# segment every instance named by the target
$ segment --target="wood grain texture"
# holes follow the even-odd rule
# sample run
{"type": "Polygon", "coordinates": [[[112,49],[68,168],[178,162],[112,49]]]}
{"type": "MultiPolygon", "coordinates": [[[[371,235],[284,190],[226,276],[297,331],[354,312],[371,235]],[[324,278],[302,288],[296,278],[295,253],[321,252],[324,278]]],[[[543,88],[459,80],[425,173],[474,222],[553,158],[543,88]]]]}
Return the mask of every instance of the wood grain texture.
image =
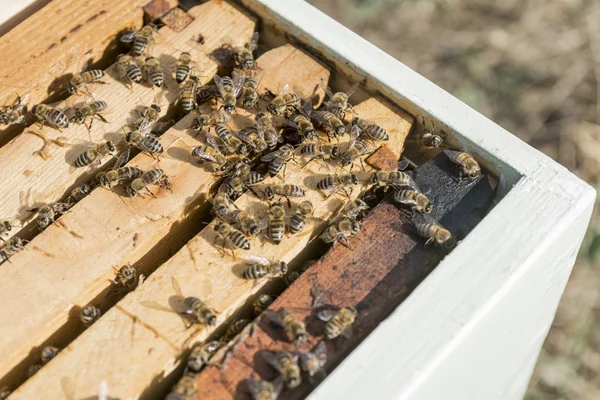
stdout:
{"type": "MultiPolygon", "coordinates": [[[[172,372],[180,363],[181,354],[184,349],[205,338],[214,329],[196,330],[192,329],[186,330],[184,323],[178,314],[157,310],[144,306],[142,302],[152,301],[168,306],[174,294],[171,283],[172,277],[178,281],[184,294],[197,296],[219,311],[218,324],[222,323],[266,283],[246,281],[236,275],[243,264],[243,258],[255,254],[269,259],[290,261],[304,248],[309,240],[324,229],[326,221],[310,224],[303,233],[284,239],[278,246],[258,238],[251,242],[252,249],[244,254],[239,249],[237,261],[224,256],[213,246],[215,235],[212,223],[203,230],[182,249],[152,274],[141,287],[128,295],[75,341],[51,363],[17,391],[21,398],[31,398],[42,389],[60,399],[59,386],[50,381],[50,377],[64,376],[78,370],[78,379],[81,383],[81,391],[78,396],[91,395],[90,388],[97,384],[100,375],[114,388],[114,395],[122,398],[137,397],[152,380],[156,381],[172,372]],[[84,362],[93,354],[96,359],[93,371],[83,368],[84,362]],[[155,340],[149,339],[154,334],[155,340]]],[[[390,134],[389,148],[399,155],[402,149],[404,139],[409,132],[412,121],[408,115],[375,99],[371,99],[354,107],[365,117],[382,117],[383,125],[390,134]]],[[[312,201],[316,208],[318,217],[327,218],[341,206],[343,200],[334,196],[326,201],[320,193],[309,189],[305,198],[312,201]]],[[[304,181],[316,173],[322,173],[323,166],[315,162],[303,169],[290,162],[287,168],[285,180],[309,187],[304,181]]],[[[257,199],[246,193],[235,202],[242,209],[261,206],[257,199]]],[[[269,179],[277,183],[281,180],[276,177],[269,179]]],[[[359,193],[355,189],[353,197],[359,193]]]]}
{"type": "MultiPolygon", "coordinates": [[[[211,185],[216,181],[211,172],[190,163],[189,153],[199,142],[190,137],[188,130],[194,115],[190,114],[160,138],[165,151],[161,164],[167,174],[177,176],[172,193],[161,193],[155,202],[144,199],[124,199],[114,193],[99,188],[77,205],[57,223],[41,233],[29,245],[29,250],[17,255],[0,270],[3,301],[15,307],[4,307],[0,314],[0,320],[19,326],[9,335],[4,335],[0,341],[0,352],[3,362],[0,371],[4,383],[19,381],[27,367],[28,354],[35,356],[34,348],[41,345],[58,328],[72,332],[77,326],[76,321],[70,318],[73,306],[86,304],[106,289],[113,274],[112,267],[128,262],[135,263],[144,257],[142,264],[148,268],[155,266],[158,255],[148,252],[161,242],[162,246],[157,252],[168,258],[169,246],[176,246],[181,237],[175,234],[191,229],[192,221],[181,223],[181,219],[188,214],[197,217],[211,185]],[[45,307],[26,310],[41,301],[45,307]]],[[[234,25],[226,34],[228,38],[233,28],[240,43],[249,40],[254,30],[254,20],[225,3],[207,3],[189,11],[201,15],[196,20],[211,34],[202,50],[207,51],[220,47],[225,34],[222,26],[234,25]]],[[[36,168],[28,178],[47,189],[57,198],[66,186],[56,176],[69,181],[68,166],[63,157],[54,157],[45,162],[37,163],[34,158],[26,157],[21,168],[36,168]],[[55,170],[48,170],[52,165],[55,170]]],[[[31,144],[24,136],[1,150],[2,155],[8,157],[29,152],[31,144]]],[[[205,73],[213,75],[218,65],[206,54],[195,51],[195,59],[206,66],[205,73]]],[[[125,109],[129,109],[139,101],[137,97],[145,93],[149,101],[153,96],[151,89],[137,88],[125,109]]],[[[145,169],[155,164],[155,160],[142,154],[130,162],[145,169]]],[[[18,187],[8,188],[17,185],[21,171],[2,184],[18,198],[18,187]]],[[[167,27],[160,32],[165,38],[176,37],[182,42],[192,34],[186,30],[177,35],[172,34],[167,27]]],[[[13,197],[6,197],[2,206],[20,207],[13,197]]],[[[118,91],[122,85],[113,83],[110,90],[118,91]]],[[[124,94],[132,96],[126,88],[124,94]]],[[[5,158],[0,161],[4,168],[5,158]]]]}
{"type": "MultiPolygon", "coordinates": [[[[325,369],[330,371],[406,298],[439,261],[443,254],[430,247],[423,246],[424,239],[416,237],[410,216],[401,212],[392,204],[383,201],[364,219],[360,235],[350,241],[351,249],[341,245],[335,246],[277,298],[269,308],[274,311],[284,308],[290,309],[306,324],[310,337],[306,343],[299,346],[288,343],[284,334],[264,317],[260,321],[253,335],[247,337],[240,343],[233,341],[237,349],[225,368],[209,367],[198,375],[199,399],[250,398],[244,379],[252,376],[256,379],[274,380],[276,373],[262,358],[261,353],[269,350],[310,351],[322,339],[324,324],[316,316],[319,309],[313,308],[313,289],[322,290],[322,304],[340,307],[351,305],[357,307],[359,314],[351,338],[340,338],[328,342],[328,362],[325,369]]],[[[428,192],[434,205],[431,215],[454,233],[467,234],[483,216],[483,212],[491,203],[493,192],[485,180],[457,185],[452,175],[453,165],[443,155],[417,168],[414,176],[418,185],[428,192]],[[452,214],[472,217],[448,219],[452,214]]],[[[287,399],[303,398],[313,389],[306,379],[302,386],[281,395],[287,399]]],[[[216,357],[219,362],[230,350],[224,347],[216,357]]]]}
{"type": "MultiPolygon", "coordinates": [[[[32,126],[11,142],[0,149],[0,168],[7,178],[0,183],[0,214],[5,218],[16,218],[27,221],[32,215],[26,211],[32,207],[22,197],[30,197],[29,202],[53,202],[65,197],[76,186],[91,179],[99,169],[81,168],[73,171],[71,165],[74,160],[85,147],[81,145],[81,141],[124,138],[114,134],[138,115],[136,110],[148,106],[161,97],[157,91],[143,85],[134,85],[133,93],[119,80],[116,72],[113,66],[107,70],[106,85],[90,85],[97,98],[106,101],[109,107],[105,115],[109,123],[95,122],[90,132],[82,125],[73,124],[61,133],[54,129],[45,126],[42,130],[32,126]],[[49,158],[45,160],[33,153],[42,149],[43,141],[38,137],[28,133],[32,131],[43,135],[48,139],[64,137],[74,145],[62,147],[49,143],[46,148],[49,158]]],[[[180,51],[188,50],[202,70],[197,73],[205,76],[200,80],[208,81],[217,70],[218,64],[210,54],[223,46],[226,41],[233,40],[235,45],[240,45],[247,41],[247,33],[253,26],[248,17],[227,3],[210,2],[189,10],[191,15],[197,17],[195,22],[180,32],[175,32],[168,27],[161,28],[151,51],[165,67],[171,65],[180,51]],[[201,28],[207,39],[203,46],[195,46],[191,38],[201,28]],[[226,32],[223,27],[230,25],[232,29],[226,32]]],[[[178,89],[174,80],[169,79],[165,98],[159,102],[165,115],[168,101],[173,101],[178,89]]],[[[104,168],[113,160],[106,156],[102,164],[104,168]]],[[[77,100],[72,97],[62,104],[76,104],[77,100]]]]}
{"type": "MultiPolygon", "coordinates": [[[[191,150],[202,142],[191,137],[188,129],[194,116],[190,114],[160,138],[166,152],[159,164],[168,176],[173,176],[173,192],[156,192],[157,199],[137,199],[121,198],[115,193],[99,189],[79,203],[55,225],[50,227],[30,243],[31,251],[18,254],[8,268],[0,272],[8,274],[5,282],[17,279],[20,288],[18,293],[3,290],[7,300],[25,307],[28,301],[38,302],[41,298],[22,298],[21,292],[35,291],[40,282],[53,289],[40,294],[46,306],[29,314],[27,321],[23,320],[24,307],[21,311],[14,309],[0,312],[0,320],[19,321],[19,331],[0,340],[0,353],[14,364],[33,346],[39,346],[53,331],[62,326],[77,326],[76,320],[69,319],[73,306],[86,304],[106,290],[114,273],[111,267],[133,262],[140,272],[156,267],[157,260],[167,260],[172,248],[180,248],[185,242],[179,243],[182,239],[191,237],[202,228],[199,221],[208,204],[208,192],[219,179],[211,171],[192,162],[189,156],[191,150]],[[21,329],[38,333],[24,339],[21,329]],[[76,239],[70,231],[80,233],[85,239],[76,239]],[[61,257],[49,258],[46,254],[65,254],[61,257]],[[34,265],[45,265],[41,273],[34,265]]],[[[280,66],[282,53],[290,60],[304,66],[296,69],[295,75],[286,77],[288,82],[308,88],[320,82],[327,82],[329,73],[323,66],[292,46],[285,46],[266,53],[257,60],[258,67],[268,70],[280,66]]],[[[248,125],[251,115],[239,109],[231,128],[240,128],[248,125]]],[[[145,169],[156,163],[153,159],[140,154],[131,163],[145,169]]],[[[263,81],[264,86],[273,90],[282,83],[267,76],[263,81]]],[[[249,40],[253,31],[253,22],[245,19],[245,37],[249,40]]],[[[184,248],[185,255],[191,254],[184,248]]],[[[40,375],[40,383],[45,379],[40,375]]]]}
{"type": "MultiPolygon", "coordinates": [[[[63,86],[70,78],[71,74],[77,72],[89,60],[96,62],[107,54],[116,54],[115,42],[118,33],[127,28],[135,29],[141,27],[143,20],[142,6],[146,4],[148,0],[121,1],[117,0],[102,0],[90,2],[82,0],[52,1],[0,38],[0,52],[3,56],[0,62],[0,102],[16,93],[22,94],[31,93],[30,106],[43,101],[54,92],[64,90],[63,86]],[[39,33],[42,26],[44,34],[39,33]]],[[[14,125],[0,131],[0,145],[3,145],[22,129],[14,125]]]]}

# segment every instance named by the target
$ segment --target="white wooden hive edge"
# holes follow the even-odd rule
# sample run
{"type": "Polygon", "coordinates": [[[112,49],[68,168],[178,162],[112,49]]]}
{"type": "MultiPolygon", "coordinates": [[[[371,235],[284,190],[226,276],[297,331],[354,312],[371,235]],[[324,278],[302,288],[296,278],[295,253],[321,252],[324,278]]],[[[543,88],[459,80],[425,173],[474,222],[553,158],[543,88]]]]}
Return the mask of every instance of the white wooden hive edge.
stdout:
{"type": "Polygon", "coordinates": [[[557,307],[589,221],[596,195],[594,189],[558,164],[373,45],[302,0],[242,0],[243,4],[268,22],[276,24],[310,47],[323,50],[330,60],[346,65],[375,84],[380,92],[416,116],[432,117],[448,126],[463,149],[479,155],[505,176],[510,191],[461,244],[420,284],[416,290],[349,355],[308,398],[313,399],[434,399],[438,398],[485,399],[522,398],[539,352],[557,307]]]}

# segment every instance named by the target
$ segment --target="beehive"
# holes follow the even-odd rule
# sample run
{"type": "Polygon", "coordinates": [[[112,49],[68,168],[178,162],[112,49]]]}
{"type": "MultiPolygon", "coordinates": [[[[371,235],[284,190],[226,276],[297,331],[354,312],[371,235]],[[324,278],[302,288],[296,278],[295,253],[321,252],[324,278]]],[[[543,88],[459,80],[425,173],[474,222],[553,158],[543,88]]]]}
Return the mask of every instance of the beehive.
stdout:
{"type": "MultiPolygon", "coordinates": [[[[27,68],[14,69],[15,61],[0,67],[19,90],[30,90],[33,101],[54,100],[60,95],[46,89],[62,87],[84,58],[93,56],[96,65],[106,66],[106,84],[93,87],[95,96],[111,105],[107,124],[95,123],[91,130],[76,124],[60,133],[51,128],[11,127],[0,133],[0,163],[7,179],[2,183],[0,215],[23,219],[23,229],[15,233],[32,241],[0,268],[0,301],[7,306],[0,309],[0,326],[11,326],[10,332],[0,337],[0,384],[16,390],[10,398],[84,398],[97,395],[100,382],[107,382],[110,398],[160,398],[181,376],[185,359],[192,345],[221,335],[230,322],[251,316],[252,303],[260,293],[282,293],[271,309],[290,308],[305,320],[312,339],[299,348],[289,345],[273,326],[259,322],[218,355],[228,360],[226,366],[207,368],[198,375],[198,398],[249,397],[245,378],[274,380],[277,374],[258,357],[259,352],[287,348],[293,351],[309,351],[322,336],[322,327],[312,311],[311,289],[322,288],[330,302],[339,306],[352,303],[360,309],[353,337],[329,345],[327,371],[331,371],[412,292],[444,255],[427,248],[415,234],[410,216],[400,213],[388,198],[375,207],[363,222],[363,230],[348,248],[338,245],[321,258],[327,248],[317,238],[346,199],[342,195],[325,199],[317,190],[308,190],[306,198],[312,201],[321,220],[311,222],[303,234],[287,237],[277,246],[261,237],[252,241],[250,254],[287,262],[297,271],[308,260],[319,260],[287,289],[281,281],[248,282],[239,277],[240,262],[248,255],[238,250],[238,260],[222,255],[215,246],[210,200],[222,178],[191,161],[190,150],[203,142],[189,129],[197,112],[183,116],[175,106],[162,106],[162,120],[176,123],[159,138],[165,150],[158,164],[172,180],[172,190],[156,189],[153,197],[131,198],[99,187],[44,231],[38,233],[23,198],[32,197],[38,202],[63,201],[75,186],[91,181],[97,172],[111,167],[115,160],[107,156],[99,168],[74,170],[69,165],[77,151],[48,142],[44,159],[35,153],[43,146],[39,134],[49,139],[104,140],[132,120],[132,110],[156,101],[158,91],[139,84],[128,90],[110,65],[121,48],[105,44],[125,28],[139,29],[145,9],[147,18],[158,18],[164,23],[150,52],[164,65],[171,65],[181,51],[189,51],[201,71],[201,83],[209,83],[214,75],[231,71],[226,49],[247,43],[256,29],[261,35],[256,63],[262,76],[258,90],[278,93],[286,84],[312,96],[316,107],[323,101],[325,85],[342,92],[358,81],[363,83],[351,100],[360,117],[375,120],[391,135],[385,145],[395,162],[403,151],[418,163],[413,177],[435,205],[431,215],[464,239],[494,203],[494,179],[458,183],[451,162],[437,150],[425,151],[408,143],[424,130],[423,117],[443,128],[450,147],[476,151],[477,159],[497,176],[502,173],[509,186],[518,180],[519,170],[498,162],[498,156],[460,139],[454,126],[444,126],[439,115],[427,115],[419,101],[388,89],[366,68],[377,63],[375,58],[367,63],[359,45],[353,53],[366,69],[356,68],[356,61],[334,54],[331,48],[320,47],[290,23],[281,24],[282,10],[268,1],[240,4],[213,0],[184,10],[164,1],[119,4],[113,1],[97,2],[91,7],[72,0],[64,9],[85,9],[68,30],[64,25],[32,46],[42,55],[16,46],[15,41],[31,35],[35,22],[61,12],[62,6],[52,2],[3,37],[1,45],[27,68]],[[150,301],[167,306],[174,300],[173,277],[186,295],[198,296],[219,311],[217,326],[187,330],[180,316],[146,306],[150,301]],[[112,294],[114,269],[130,263],[147,279],[127,296],[112,294]],[[46,344],[65,349],[27,381],[26,372],[46,344]],[[104,315],[87,330],[78,322],[79,309],[88,304],[99,305],[104,315]]],[[[312,188],[316,179],[326,174],[345,172],[339,167],[328,172],[319,161],[306,166],[288,163],[285,181],[312,188]]],[[[247,191],[235,204],[245,210],[264,208],[264,203],[247,191]]],[[[239,108],[230,124],[235,130],[248,126],[253,116],[239,108]]],[[[128,162],[145,170],[154,167],[158,161],[142,153],[128,162]]],[[[306,396],[315,386],[306,382],[300,388],[282,393],[285,399],[306,396]]],[[[306,22],[312,11],[295,3],[299,23],[306,22]]],[[[164,103],[175,104],[178,88],[165,90],[164,103]]],[[[350,46],[355,38],[338,31],[339,46],[350,46]]],[[[348,195],[354,199],[368,188],[364,185],[348,195]]],[[[77,100],[70,96],[58,104],[65,107],[77,100]]],[[[275,176],[262,183],[281,183],[275,176]]],[[[328,379],[320,390],[332,390],[328,379]]],[[[379,165],[371,159],[367,171],[379,165]]],[[[574,185],[584,196],[586,187],[574,185]]]]}

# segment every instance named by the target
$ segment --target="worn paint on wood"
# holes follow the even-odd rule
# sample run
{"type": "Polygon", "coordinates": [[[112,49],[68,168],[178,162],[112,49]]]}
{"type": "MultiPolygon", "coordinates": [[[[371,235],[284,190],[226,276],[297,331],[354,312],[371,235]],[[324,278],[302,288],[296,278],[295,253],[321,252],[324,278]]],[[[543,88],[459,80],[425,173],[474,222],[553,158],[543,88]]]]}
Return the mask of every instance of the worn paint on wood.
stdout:
{"type": "Polygon", "coordinates": [[[145,18],[149,21],[157,21],[166,14],[170,10],[178,5],[178,0],[152,0],[147,4],[143,7],[145,18]]]}

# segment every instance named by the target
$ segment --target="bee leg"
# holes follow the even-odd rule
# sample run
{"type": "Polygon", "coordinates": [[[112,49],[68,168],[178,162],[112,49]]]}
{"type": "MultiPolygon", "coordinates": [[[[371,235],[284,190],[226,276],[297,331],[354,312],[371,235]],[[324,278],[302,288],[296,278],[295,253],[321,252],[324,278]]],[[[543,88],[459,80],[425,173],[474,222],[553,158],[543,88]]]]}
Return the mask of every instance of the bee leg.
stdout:
{"type": "Polygon", "coordinates": [[[364,163],[362,159],[363,158],[359,158],[359,159],[361,166],[362,170],[365,171],[366,171],[366,169],[364,165],[364,163]]]}
{"type": "Polygon", "coordinates": [[[351,248],[349,241],[347,240],[349,239],[344,236],[338,241],[341,243],[350,250],[352,250],[352,246],[351,248]]]}
{"type": "Polygon", "coordinates": [[[108,122],[103,115],[99,114],[95,114],[95,117],[102,121],[102,122],[107,123],[108,123],[108,122]]]}

